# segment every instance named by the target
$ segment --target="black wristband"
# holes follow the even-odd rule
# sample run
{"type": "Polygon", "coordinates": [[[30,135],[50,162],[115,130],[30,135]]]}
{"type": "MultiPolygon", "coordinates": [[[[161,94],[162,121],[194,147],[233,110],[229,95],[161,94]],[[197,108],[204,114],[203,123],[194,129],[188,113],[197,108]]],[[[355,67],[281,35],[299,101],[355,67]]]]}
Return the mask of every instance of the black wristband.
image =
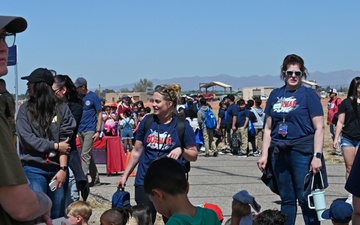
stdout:
{"type": "Polygon", "coordinates": [[[96,130],[96,132],[101,133],[101,130],[96,130]]]}
{"type": "Polygon", "coordinates": [[[68,171],[68,167],[66,166],[60,166],[60,170],[62,170],[66,172],[68,171]]]}
{"type": "Polygon", "coordinates": [[[186,148],[181,148],[181,155],[184,153],[185,149],[186,148]]]}

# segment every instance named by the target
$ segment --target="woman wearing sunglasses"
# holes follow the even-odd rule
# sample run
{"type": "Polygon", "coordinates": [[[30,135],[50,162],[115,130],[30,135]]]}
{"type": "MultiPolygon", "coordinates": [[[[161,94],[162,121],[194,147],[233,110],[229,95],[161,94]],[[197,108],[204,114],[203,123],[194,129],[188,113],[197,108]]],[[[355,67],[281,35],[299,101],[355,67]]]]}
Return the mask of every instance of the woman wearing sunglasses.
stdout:
{"type": "MultiPolygon", "coordinates": [[[[309,171],[315,174],[325,167],[322,154],[324,133],[323,111],[320,99],[315,90],[303,86],[302,79],[306,79],[307,75],[307,70],[301,57],[294,54],[285,57],[281,69],[281,77],[286,84],[280,88],[274,89],[270,95],[265,108],[266,118],[266,123],[264,129],[263,145],[261,158],[257,162],[260,170],[264,172],[267,166],[271,166],[277,187],[276,193],[280,195],[281,199],[281,211],[287,215],[287,225],[295,224],[297,211],[297,200],[301,207],[304,221],[306,225],[320,224],[315,211],[308,208],[307,200],[307,196],[304,196],[304,179],[309,171]]],[[[323,178],[326,178],[326,172],[322,170],[323,178]]]]}
{"type": "Polygon", "coordinates": [[[156,211],[152,203],[145,192],[143,186],[145,174],[151,162],[162,157],[169,157],[175,159],[185,167],[186,161],[196,161],[198,154],[196,147],[195,133],[189,123],[184,120],[185,130],[183,140],[181,140],[176,126],[180,125],[180,119],[177,115],[176,108],[180,93],[181,87],[177,84],[172,84],[170,85],[159,85],[155,87],[153,97],[154,100],[152,105],[153,107],[154,114],[145,116],[140,124],[137,132],[135,144],[131,152],[131,156],[123,175],[118,182],[118,186],[124,187],[128,177],[134,169],[137,164],[138,164],[135,181],[135,200],[137,204],[145,204],[151,209],[153,223],[156,218],[156,211]],[[153,117],[153,120],[148,129],[146,129],[146,122],[149,118],[153,117]]]}

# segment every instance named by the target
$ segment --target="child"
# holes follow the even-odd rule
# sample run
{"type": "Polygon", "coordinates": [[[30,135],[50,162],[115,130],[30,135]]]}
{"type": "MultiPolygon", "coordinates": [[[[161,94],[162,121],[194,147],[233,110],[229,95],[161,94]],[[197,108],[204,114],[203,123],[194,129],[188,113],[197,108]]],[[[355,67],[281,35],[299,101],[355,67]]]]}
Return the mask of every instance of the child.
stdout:
{"type": "Polygon", "coordinates": [[[92,209],[88,202],[82,201],[76,201],[72,203],[66,208],[66,212],[68,219],[69,223],[72,225],[87,225],[91,215],[92,215],[92,209]]]}
{"type": "Polygon", "coordinates": [[[335,200],[331,205],[329,209],[325,210],[322,214],[322,218],[327,219],[331,219],[333,224],[336,225],[348,225],[352,218],[353,209],[351,205],[351,204],[341,200],[335,200]]]}
{"type": "Polygon", "coordinates": [[[256,216],[253,223],[251,224],[256,225],[285,225],[287,220],[287,216],[285,214],[278,210],[274,209],[275,210],[269,209],[262,212],[256,216]]]}
{"type": "Polygon", "coordinates": [[[156,210],[161,214],[169,219],[166,224],[168,225],[179,224],[220,225],[220,223],[215,212],[209,209],[193,206],[189,200],[187,194],[189,190],[189,184],[186,178],[184,168],[174,159],[165,157],[156,160],[151,163],[144,178],[144,189],[153,203],[156,210]]]}
{"type": "Polygon", "coordinates": [[[132,114],[130,110],[125,110],[124,115],[125,117],[120,123],[121,137],[124,142],[124,150],[126,150],[126,152],[133,150],[132,149],[133,129],[135,123],[133,117],[132,119],[132,114]],[[129,148],[129,150],[127,151],[127,145],[129,148]]]}
{"type": "Polygon", "coordinates": [[[131,225],[153,225],[152,220],[151,212],[148,206],[142,204],[138,205],[132,206],[131,211],[131,217],[128,224],[131,225]]]}
{"type": "Polygon", "coordinates": [[[107,210],[101,215],[100,220],[100,224],[103,225],[126,225],[129,219],[129,211],[126,209],[122,207],[120,207],[116,208],[107,210]]]}

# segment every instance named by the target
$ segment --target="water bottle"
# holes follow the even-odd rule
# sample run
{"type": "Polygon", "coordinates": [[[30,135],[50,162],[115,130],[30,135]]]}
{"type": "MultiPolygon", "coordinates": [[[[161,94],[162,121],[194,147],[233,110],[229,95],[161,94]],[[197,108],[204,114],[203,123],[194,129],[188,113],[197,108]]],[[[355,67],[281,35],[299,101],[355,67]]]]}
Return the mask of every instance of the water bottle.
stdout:
{"type": "Polygon", "coordinates": [[[317,188],[318,189],[313,190],[314,183],[314,179],[317,174],[314,174],[312,178],[311,188],[311,192],[308,196],[308,207],[311,209],[315,209],[317,213],[318,221],[321,221],[326,219],[322,218],[322,213],[326,210],[325,191],[321,171],[319,171],[319,175],[321,179],[321,185],[322,183],[321,189],[317,188]],[[311,200],[312,198],[313,200],[312,202],[311,200]],[[311,203],[313,202],[313,206],[311,203]]]}

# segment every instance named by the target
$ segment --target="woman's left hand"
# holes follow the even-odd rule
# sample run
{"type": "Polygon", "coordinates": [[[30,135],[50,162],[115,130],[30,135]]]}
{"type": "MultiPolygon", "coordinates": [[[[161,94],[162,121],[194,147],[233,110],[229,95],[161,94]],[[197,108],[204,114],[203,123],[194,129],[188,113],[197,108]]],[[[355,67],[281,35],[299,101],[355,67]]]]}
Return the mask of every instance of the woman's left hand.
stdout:
{"type": "Polygon", "coordinates": [[[66,180],[67,174],[67,172],[63,170],[59,170],[55,176],[53,178],[54,181],[56,178],[57,182],[58,180],[57,189],[60,189],[64,184],[66,180]]]}
{"type": "Polygon", "coordinates": [[[178,147],[174,149],[167,155],[167,157],[172,158],[176,160],[181,156],[182,152],[181,147],[178,147]]]}
{"type": "Polygon", "coordinates": [[[314,157],[313,158],[310,165],[310,169],[309,171],[313,172],[315,174],[319,172],[322,167],[322,162],[320,158],[314,157]]]}

